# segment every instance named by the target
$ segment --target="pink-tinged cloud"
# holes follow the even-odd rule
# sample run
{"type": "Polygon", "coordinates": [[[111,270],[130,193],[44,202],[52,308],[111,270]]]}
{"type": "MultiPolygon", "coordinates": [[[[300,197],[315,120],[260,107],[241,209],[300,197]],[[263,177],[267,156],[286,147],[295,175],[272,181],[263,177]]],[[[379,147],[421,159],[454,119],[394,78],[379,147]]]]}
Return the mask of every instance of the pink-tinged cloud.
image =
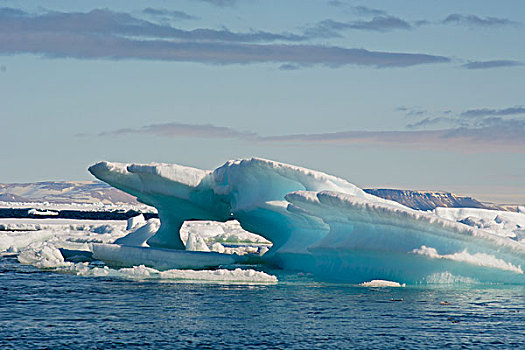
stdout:
{"type": "Polygon", "coordinates": [[[98,135],[104,136],[149,135],[170,138],[197,138],[236,139],[247,142],[269,143],[273,144],[318,146],[327,145],[371,145],[407,148],[462,151],[472,153],[498,151],[525,153],[525,126],[520,122],[509,125],[494,125],[490,127],[476,128],[457,128],[437,130],[395,131],[346,131],[326,133],[300,134],[292,134],[273,136],[262,136],[252,132],[246,132],[227,127],[222,127],[209,124],[196,124],[170,123],[149,125],[139,128],[127,128],[104,132],[98,135]]]}

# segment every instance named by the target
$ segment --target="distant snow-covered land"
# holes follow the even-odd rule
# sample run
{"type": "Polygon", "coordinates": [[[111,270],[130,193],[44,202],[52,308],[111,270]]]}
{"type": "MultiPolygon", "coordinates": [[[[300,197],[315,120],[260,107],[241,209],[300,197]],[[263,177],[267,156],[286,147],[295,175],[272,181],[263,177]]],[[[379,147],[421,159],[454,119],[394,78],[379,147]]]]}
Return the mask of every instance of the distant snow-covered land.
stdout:
{"type": "MultiPolygon", "coordinates": [[[[135,197],[128,194],[105,183],[97,181],[47,181],[45,182],[0,184],[0,208],[23,207],[29,207],[43,209],[47,208],[79,210],[91,208],[111,208],[147,210],[147,207],[138,202],[135,197]]],[[[449,192],[408,190],[375,188],[373,189],[364,189],[364,191],[379,197],[395,201],[413,209],[424,210],[432,210],[437,207],[458,208],[475,208],[517,211],[517,205],[500,205],[482,202],[468,196],[459,195],[449,192]]]]}
{"type": "Polygon", "coordinates": [[[48,181],[44,182],[0,184],[0,202],[19,202],[23,203],[32,202],[45,202],[59,204],[75,203],[82,204],[91,204],[95,203],[112,204],[138,204],[135,198],[128,194],[99,181],[48,181]]]}

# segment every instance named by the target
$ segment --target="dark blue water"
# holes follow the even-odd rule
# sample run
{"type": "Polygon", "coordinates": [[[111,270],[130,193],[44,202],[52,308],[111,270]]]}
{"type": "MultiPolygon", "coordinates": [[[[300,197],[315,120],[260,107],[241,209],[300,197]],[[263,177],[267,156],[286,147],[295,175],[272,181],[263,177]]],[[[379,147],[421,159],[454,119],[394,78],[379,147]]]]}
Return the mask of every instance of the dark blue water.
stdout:
{"type": "Polygon", "coordinates": [[[426,287],[386,288],[368,288],[317,283],[306,276],[275,271],[282,283],[264,286],[139,282],[100,278],[89,278],[43,271],[18,264],[13,257],[1,257],[0,262],[0,349],[176,349],[193,348],[216,349],[338,349],[351,348],[374,349],[392,348],[451,349],[490,349],[523,348],[525,341],[525,287],[502,286],[430,288],[426,287]],[[441,305],[446,300],[450,305],[441,305]]]}

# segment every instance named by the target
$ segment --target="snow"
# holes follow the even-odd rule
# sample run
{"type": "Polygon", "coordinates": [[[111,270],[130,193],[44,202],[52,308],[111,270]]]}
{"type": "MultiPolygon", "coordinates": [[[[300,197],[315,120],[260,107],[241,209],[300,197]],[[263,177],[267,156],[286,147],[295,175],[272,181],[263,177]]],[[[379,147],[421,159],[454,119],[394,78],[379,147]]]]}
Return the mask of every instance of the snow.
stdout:
{"type": "Polygon", "coordinates": [[[258,283],[277,283],[277,277],[262,272],[251,269],[244,270],[239,268],[233,270],[221,269],[212,271],[206,270],[178,270],[174,269],[165,271],[160,271],[153,269],[147,268],[142,265],[141,266],[119,270],[120,273],[139,278],[140,279],[149,278],[147,279],[158,278],[165,280],[205,281],[222,282],[258,283]]]}
{"type": "Polygon", "coordinates": [[[113,244],[92,244],[91,249],[94,258],[105,262],[106,264],[114,266],[129,266],[144,265],[161,270],[174,269],[202,269],[216,267],[222,265],[227,265],[237,263],[236,255],[230,254],[221,254],[214,252],[190,251],[186,251],[157,248],[136,247],[113,244]]]}
{"type": "Polygon", "coordinates": [[[69,203],[37,202],[18,202],[0,201],[0,208],[27,208],[45,211],[45,210],[54,211],[68,210],[83,211],[93,211],[102,212],[121,211],[125,212],[131,210],[144,213],[156,213],[156,209],[154,207],[142,204],[120,203],[119,204],[99,202],[81,203],[75,202],[69,203]]]}
{"type": "Polygon", "coordinates": [[[450,220],[459,222],[472,227],[475,227],[494,234],[511,238],[521,241],[525,241],[525,212],[511,212],[505,211],[470,208],[435,208],[434,213],[438,216],[450,220]]]}
{"type": "Polygon", "coordinates": [[[140,225],[141,226],[146,222],[145,218],[143,214],[140,214],[127,220],[127,223],[126,230],[130,230],[140,225]]]}
{"type": "Polygon", "coordinates": [[[405,287],[406,285],[405,283],[401,284],[397,282],[382,280],[371,280],[373,281],[365,282],[361,283],[360,286],[369,287],[405,287]]]}
{"type": "Polygon", "coordinates": [[[271,242],[258,235],[249,232],[243,229],[237,220],[230,220],[223,223],[222,222],[208,221],[186,221],[180,229],[180,236],[183,241],[187,241],[189,233],[198,233],[204,240],[209,242],[236,243],[262,244],[271,245],[271,242]]]}
{"type": "MultiPolygon", "coordinates": [[[[289,269],[311,272],[320,277],[360,283],[374,279],[418,284],[440,274],[487,282],[525,283],[525,277],[521,267],[525,265],[525,246],[521,240],[523,226],[519,217],[500,212],[490,219],[490,224],[483,222],[487,216],[477,217],[469,211],[467,218],[459,218],[465,213],[423,212],[366,193],[348,181],[316,171],[259,158],[231,160],[213,171],[196,169],[173,164],[126,164],[102,162],[90,167],[90,172],[98,178],[137,197],[139,201],[156,207],[161,221],[160,230],[146,242],[152,247],[185,250],[184,239],[191,250],[213,246],[208,236],[219,237],[224,226],[196,224],[181,230],[186,220],[211,220],[224,222],[235,218],[242,228],[271,242],[272,246],[262,257],[264,261],[289,269]]],[[[263,248],[244,247],[244,252],[263,253],[263,248]]],[[[215,245],[214,251],[222,251],[221,246],[215,245]]]]}
{"type": "Polygon", "coordinates": [[[44,216],[45,215],[51,215],[55,216],[60,214],[59,213],[55,211],[46,210],[36,209],[31,209],[29,210],[28,211],[28,215],[36,215],[36,216],[40,215],[44,216]]]}
{"type": "Polygon", "coordinates": [[[188,236],[188,238],[186,242],[186,251],[200,251],[209,252],[210,250],[204,241],[204,240],[198,233],[190,232],[188,236]]]}
{"type": "Polygon", "coordinates": [[[220,253],[224,253],[226,249],[225,248],[221,243],[217,242],[218,243],[214,243],[211,247],[211,251],[217,252],[220,253]]]}
{"type": "Polygon", "coordinates": [[[182,270],[174,269],[161,271],[141,265],[129,268],[113,269],[106,266],[102,268],[91,268],[85,263],[79,263],[57,269],[63,272],[72,272],[80,276],[97,277],[107,277],[120,278],[132,280],[158,280],[166,282],[214,283],[243,284],[273,284],[279,282],[275,276],[262,272],[251,269],[242,269],[238,268],[233,270],[222,269],[212,270],[182,270]]]}
{"type": "Polygon", "coordinates": [[[18,255],[18,260],[21,264],[32,265],[41,268],[52,268],[69,265],[69,263],[66,263],[60,251],[57,247],[52,244],[48,243],[44,243],[42,244],[36,244],[30,245],[25,249],[18,255]]]}
{"type": "Polygon", "coordinates": [[[0,221],[0,231],[50,231],[52,236],[58,232],[76,234],[82,234],[86,233],[90,235],[98,234],[96,236],[101,237],[105,234],[112,236],[120,237],[125,232],[126,222],[117,220],[108,221],[106,220],[87,220],[65,219],[24,219],[2,218],[0,221]]]}
{"type": "Polygon", "coordinates": [[[32,265],[44,269],[48,269],[61,272],[73,273],[80,276],[95,277],[109,277],[139,280],[156,280],[182,282],[199,282],[260,284],[277,283],[277,277],[265,273],[251,269],[243,269],[237,268],[233,270],[222,269],[214,270],[184,270],[170,269],[162,271],[142,265],[134,266],[127,268],[114,269],[107,266],[100,267],[96,267],[91,266],[87,263],[74,263],[65,261],[60,251],[54,245],[47,243],[42,244],[29,247],[18,255],[18,260],[23,264],[32,265]]]}
{"type": "Polygon", "coordinates": [[[523,275],[523,271],[520,266],[515,266],[503,260],[487,254],[481,253],[469,254],[466,249],[458,253],[450,254],[440,255],[435,248],[427,247],[423,245],[418,249],[414,249],[413,253],[429,257],[435,259],[447,259],[460,262],[465,262],[480,266],[490,267],[503,270],[512,271],[523,275]]]}
{"type": "MultiPolygon", "coordinates": [[[[211,255],[201,252],[184,252],[176,251],[175,254],[186,254],[181,265],[170,251],[148,249],[145,254],[140,251],[144,248],[125,247],[112,242],[121,240],[130,245],[144,243],[148,236],[156,232],[160,224],[159,219],[151,219],[146,222],[140,220],[127,231],[127,221],[52,219],[0,219],[1,229],[16,229],[17,231],[0,231],[0,254],[15,254],[20,263],[52,271],[76,274],[80,276],[157,280],[165,282],[220,283],[264,284],[277,282],[277,277],[251,269],[186,270],[189,267],[202,269],[207,266],[229,265],[236,261],[237,253],[243,254],[250,246],[224,249],[231,255],[225,257],[217,252],[211,255]],[[66,261],[60,250],[64,248],[85,253],[85,257],[95,250],[100,254],[107,256],[110,264],[104,265],[82,262],[66,261]],[[174,267],[184,267],[185,270],[178,270],[174,267]],[[111,264],[111,260],[118,260],[116,264],[111,264]],[[130,266],[125,268],[117,268],[120,266],[130,266]],[[134,243],[131,238],[137,239],[134,243]]],[[[206,222],[199,225],[210,227],[206,236],[210,244],[216,248],[220,243],[214,241],[213,231],[220,235],[228,234],[223,228],[233,227],[234,231],[239,230],[238,223],[225,225],[221,223],[206,222]]],[[[191,222],[184,226],[189,227],[198,222],[191,222]]],[[[258,247],[250,247],[256,251],[258,247]]]]}
{"type": "MultiPolygon", "coordinates": [[[[124,245],[142,247],[148,247],[147,240],[155,234],[158,230],[160,226],[160,221],[157,219],[151,219],[146,222],[138,223],[131,226],[131,231],[130,233],[123,237],[117,239],[114,243],[124,245]]],[[[127,228],[131,225],[129,221],[134,218],[128,220],[127,228]]]]}
{"type": "MultiPolygon", "coordinates": [[[[5,252],[18,252],[21,254],[27,251],[33,250],[37,251],[47,244],[56,248],[62,248],[89,251],[89,243],[111,243],[116,239],[126,234],[125,227],[125,221],[72,220],[73,219],[20,219],[2,218],[0,221],[0,253],[5,252]]],[[[45,260],[45,255],[40,258],[45,260]]],[[[38,254],[34,252],[30,254],[38,254]]]]}
{"type": "Polygon", "coordinates": [[[17,233],[10,232],[0,233],[0,251],[6,251],[15,252],[22,248],[27,246],[34,242],[40,242],[44,241],[53,237],[54,233],[49,231],[37,231],[33,232],[15,232],[17,233]]]}

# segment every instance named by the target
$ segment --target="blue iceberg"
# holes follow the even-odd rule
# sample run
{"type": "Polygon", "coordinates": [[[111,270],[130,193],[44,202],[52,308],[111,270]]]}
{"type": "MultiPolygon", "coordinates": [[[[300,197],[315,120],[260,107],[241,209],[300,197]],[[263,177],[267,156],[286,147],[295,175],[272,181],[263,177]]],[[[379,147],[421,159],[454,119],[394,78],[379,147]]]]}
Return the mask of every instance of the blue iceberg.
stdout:
{"type": "Polygon", "coordinates": [[[438,216],[434,213],[414,210],[397,203],[371,195],[345,180],[320,172],[259,158],[229,161],[212,172],[173,164],[127,164],[100,162],[90,167],[89,171],[97,178],[136,197],[142,202],[158,209],[161,225],[157,232],[146,241],[151,248],[185,249],[179,231],[185,220],[205,220],[224,221],[236,219],[245,230],[259,235],[272,242],[274,246],[261,258],[264,262],[284,268],[312,273],[322,279],[341,280],[357,283],[378,279],[412,283],[431,283],[451,280],[525,284],[525,276],[521,267],[525,261],[525,246],[523,242],[438,216]]]}

